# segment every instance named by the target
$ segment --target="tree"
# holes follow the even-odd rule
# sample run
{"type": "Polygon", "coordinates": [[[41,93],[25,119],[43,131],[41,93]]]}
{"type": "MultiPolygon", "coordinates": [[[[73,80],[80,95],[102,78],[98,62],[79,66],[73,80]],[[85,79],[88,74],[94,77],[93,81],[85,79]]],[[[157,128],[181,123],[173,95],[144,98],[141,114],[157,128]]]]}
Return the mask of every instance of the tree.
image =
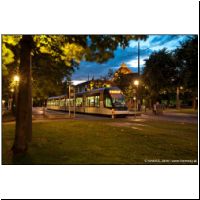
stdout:
{"type": "MultiPolygon", "coordinates": [[[[106,61],[114,56],[114,51],[119,45],[124,48],[128,45],[129,41],[133,39],[142,39],[147,37],[140,35],[142,36],[124,35],[126,36],[98,35],[100,36],[94,35],[90,36],[84,35],[79,36],[51,35],[38,35],[34,36],[30,35],[23,35],[18,37],[19,41],[18,42],[20,49],[20,54],[19,59],[20,63],[19,68],[20,81],[19,85],[18,100],[16,120],[16,124],[15,139],[13,147],[13,153],[25,153],[28,148],[28,144],[31,140],[32,130],[32,102],[31,104],[32,96],[32,77],[31,72],[32,58],[38,54],[48,54],[51,58],[53,62],[60,63],[65,66],[69,68],[79,64],[80,60],[95,61],[101,63],[106,61]]],[[[6,36],[9,40],[13,40],[10,43],[14,44],[15,41],[13,36],[6,36]]],[[[4,39],[3,42],[9,44],[9,42],[4,39]]]]}
{"type": "Polygon", "coordinates": [[[179,48],[177,48],[175,52],[175,56],[177,64],[177,70],[179,73],[179,80],[181,85],[185,88],[189,89],[192,95],[193,101],[193,108],[197,109],[197,105],[196,101],[198,94],[198,37],[196,36],[194,36],[183,42],[179,48]]]}
{"type": "MultiPolygon", "coordinates": [[[[37,54],[33,56],[32,67],[32,72],[33,82],[32,80],[33,94],[34,102],[38,102],[43,103],[40,105],[44,105],[44,103],[49,96],[54,96],[58,95],[62,93],[66,93],[67,92],[62,90],[64,89],[64,84],[66,79],[70,79],[70,77],[73,71],[73,67],[66,67],[65,63],[62,61],[56,61],[48,54],[37,54]]],[[[65,85],[65,89],[66,91],[66,86],[65,85]]]]}
{"type": "Polygon", "coordinates": [[[165,49],[164,49],[157,52],[152,53],[149,58],[149,59],[146,60],[144,71],[142,78],[144,83],[148,88],[149,93],[152,103],[154,103],[158,100],[160,99],[160,95],[164,90],[166,93],[170,93],[172,89],[173,89],[177,86],[173,84],[176,76],[176,69],[173,54],[165,49]]]}
{"type": "Polygon", "coordinates": [[[21,40],[20,43],[21,48],[20,55],[20,65],[19,72],[20,78],[18,94],[17,101],[16,121],[15,138],[13,148],[12,148],[14,153],[17,154],[25,152],[28,148],[28,144],[31,140],[32,134],[32,107],[31,78],[31,51],[33,47],[33,40],[32,36],[28,35],[24,35],[21,40]]]}

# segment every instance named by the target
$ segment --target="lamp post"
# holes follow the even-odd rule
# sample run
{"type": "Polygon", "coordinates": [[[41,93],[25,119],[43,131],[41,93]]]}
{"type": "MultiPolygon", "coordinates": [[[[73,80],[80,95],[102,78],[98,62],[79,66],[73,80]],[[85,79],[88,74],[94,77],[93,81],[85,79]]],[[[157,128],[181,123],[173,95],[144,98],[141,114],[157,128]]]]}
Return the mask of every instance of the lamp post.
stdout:
{"type": "Polygon", "coordinates": [[[180,97],[180,90],[184,89],[183,88],[182,86],[178,86],[176,92],[176,109],[180,109],[180,100],[179,95],[180,97]]]}
{"type": "Polygon", "coordinates": [[[137,88],[136,93],[136,97],[134,97],[135,103],[135,117],[136,115],[137,106],[138,92],[139,80],[136,80],[135,79],[134,84],[137,88]]]}
{"type": "Polygon", "coordinates": [[[134,108],[135,112],[135,118],[136,116],[136,96],[134,96],[133,99],[135,103],[135,110],[134,108]]]}
{"type": "Polygon", "coordinates": [[[70,85],[71,87],[71,83],[72,82],[68,81],[68,105],[69,119],[71,116],[71,112],[70,108],[71,104],[71,98],[70,100],[71,94],[71,89],[70,85]]]}
{"type": "Polygon", "coordinates": [[[13,114],[15,115],[16,113],[17,102],[18,88],[19,83],[20,79],[21,78],[17,75],[16,74],[13,78],[14,85],[14,89],[11,90],[15,93],[14,94],[12,105],[13,114]]]}
{"type": "Polygon", "coordinates": [[[140,51],[150,50],[149,49],[151,48],[141,49],[140,46],[140,40],[138,40],[138,77],[140,77],[140,51]]]}
{"type": "Polygon", "coordinates": [[[140,75],[140,40],[138,40],[138,78],[140,75]]]}

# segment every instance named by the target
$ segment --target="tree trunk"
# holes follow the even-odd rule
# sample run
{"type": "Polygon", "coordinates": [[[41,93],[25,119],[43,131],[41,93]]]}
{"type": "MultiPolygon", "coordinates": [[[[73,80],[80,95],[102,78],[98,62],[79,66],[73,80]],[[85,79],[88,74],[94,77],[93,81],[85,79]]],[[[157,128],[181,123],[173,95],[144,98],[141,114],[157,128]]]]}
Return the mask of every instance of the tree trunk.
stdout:
{"type": "Polygon", "coordinates": [[[28,148],[28,144],[31,140],[32,134],[32,92],[31,87],[32,89],[31,78],[31,52],[33,40],[31,35],[23,35],[20,44],[21,44],[20,61],[19,75],[20,77],[19,88],[18,92],[16,118],[15,138],[13,147],[12,149],[14,154],[22,154],[26,152],[28,148]]]}

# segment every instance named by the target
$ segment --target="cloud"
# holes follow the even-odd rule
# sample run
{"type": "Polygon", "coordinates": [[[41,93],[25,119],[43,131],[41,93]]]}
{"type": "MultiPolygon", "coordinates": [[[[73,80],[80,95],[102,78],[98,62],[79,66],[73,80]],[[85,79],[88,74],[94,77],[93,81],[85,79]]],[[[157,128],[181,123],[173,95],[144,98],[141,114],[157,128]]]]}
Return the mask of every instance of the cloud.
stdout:
{"type": "Polygon", "coordinates": [[[187,35],[154,35],[149,38],[149,42],[152,50],[156,51],[161,49],[166,48],[169,50],[172,50],[176,48],[180,45],[180,42],[185,41],[187,39],[187,35]]]}
{"type": "MultiPolygon", "coordinates": [[[[132,68],[132,72],[137,72],[138,60],[138,42],[136,41],[131,41],[130,40],[129,45],[126,49],[118,48],[117,49],[114,53],[114,58],[113,58],[102,64],[101,64],[94,62],[90,62],[82,61],[80,64],[78,69],[74,72],[72,76],[72,80],[86,80],[88,79],[88,75],[89,75],[91,79],[94,75],[94,78],[98,78],[102,76],[106,75],[109,69],[117,70],[120,66],[122,63],[126,63],[128,67],[132,68]]],[[[161,49],[166,48],[169,50],[173,50],[179,46],[181,41],[185,41],[188,37],[188,35],[150,35],[146,41],[140,41],[140,62],[141,68],[143,68],[145,63],[144,59],[146,59],[150,56],[153,51],[157,51],[161,49]]]]}
{"type": "Polygon", "coordinates": [[[181,36],[178,35],[161,35],[157,36],[151,37],[149,43],[150,41],[150,45],[153,44],[153,45],[157,45],[159,46],[167,43],[171,41],[172,40],[174,40],[178,38],[179,37],[181,36]]]}

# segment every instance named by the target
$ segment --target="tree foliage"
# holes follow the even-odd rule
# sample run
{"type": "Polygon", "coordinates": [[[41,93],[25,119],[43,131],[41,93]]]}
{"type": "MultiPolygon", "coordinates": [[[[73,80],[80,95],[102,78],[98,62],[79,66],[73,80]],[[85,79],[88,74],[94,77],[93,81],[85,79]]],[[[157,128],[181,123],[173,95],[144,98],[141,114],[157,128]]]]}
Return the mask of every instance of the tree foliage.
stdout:
{"type": "Polygon", "coordinates": [[[193,96],[194,100],[194,104],[196,102],[196,98],[198,94],[198,36],[192,36],[184,42],[182,42],[178,48],[171,52],[170,52],[165,49],[155,52],[150,55],[149,59],[146,60],[144,71],[142,78],[147,88],[150,98],[154,101],[160,98],[164,97],[168,99],[171,97],[175,98],[176,92],[177,87],[183,87],[188,96],[189,92],[193,96]]]}
{"type": "Polygon", "coordinates": [[[180,47],[176,49],[175,53],[175,57],[177,62],[177,69],[180,74],[180,81],[182,85],[186,88],[190,89],[193,95],[196,97],[198,93],[198,38],[197,36],[193,36],[188,40],[182,43],[180,47]]]}
{"type": "MultiPolygon", "coordinates": [[[[101,63],[106,61],[114,56],[114,50],[120,45],[123,49],[128,45],[130,40],[146,39],[147,35],[127,35],[123,36],[119,35],[33,35],[32,54],[32,69],[33,97],[38,97],[44,99],[51,95],[57,95],[63,88],[63,81],[70,77],[75,67],[76,67],[80,64],[81,60],[89,61],[93,61],[101,63]]],[[[3,74],[3,80],[4,94],[9,92],[14,74],[17,74],[20,62],[19,56],[20,52],[20,45],[19,43],[22,37],[21,35],[4,35],[3,38],[2,52],[3,74]]],[[[113,74],[109,74],[106,78],[110,78],[113,74]]]]}
{"type": "Polygon", "coordinates": [[[156,101],[159,97],[160,93],[164,91],[169,92],[173,89],[174,89],[174,83],[176,75],[174,57],[173,59],[173,54],[165,49],[162,49],[161,51],[155,52],[150,55],[149,59],[146,60],[144,71],[142,78],[149,91],[149,93],[153,101],[156,101]]]}
{"type": "Polygon", "coordinates": [[[18,91],[16,119],[15,139],[13,149],[14,154],[27,152],[28,144],[31,140],[32,132],[32,83],[34,86],[35,95],[47,96],[54,91],[58,91],[57,89],[64,78],[69,77],[73,68],[79,64],[81,60],[94,61],[101,63],[106,61],[114,56],[114,50],[119,46],[126,47],[131,39],[137,39],[146,38],[146,36],[120,36],[104,35],[100,36],[94,35],[90,36],[84,35],[79,36],[61,35],[33,35],[11,36],[3,36],[3,63],[4,77],[9,74],[6,72],[8,65],[14,62],[16,63],[17,72],[20,76],[18,91]]]}

